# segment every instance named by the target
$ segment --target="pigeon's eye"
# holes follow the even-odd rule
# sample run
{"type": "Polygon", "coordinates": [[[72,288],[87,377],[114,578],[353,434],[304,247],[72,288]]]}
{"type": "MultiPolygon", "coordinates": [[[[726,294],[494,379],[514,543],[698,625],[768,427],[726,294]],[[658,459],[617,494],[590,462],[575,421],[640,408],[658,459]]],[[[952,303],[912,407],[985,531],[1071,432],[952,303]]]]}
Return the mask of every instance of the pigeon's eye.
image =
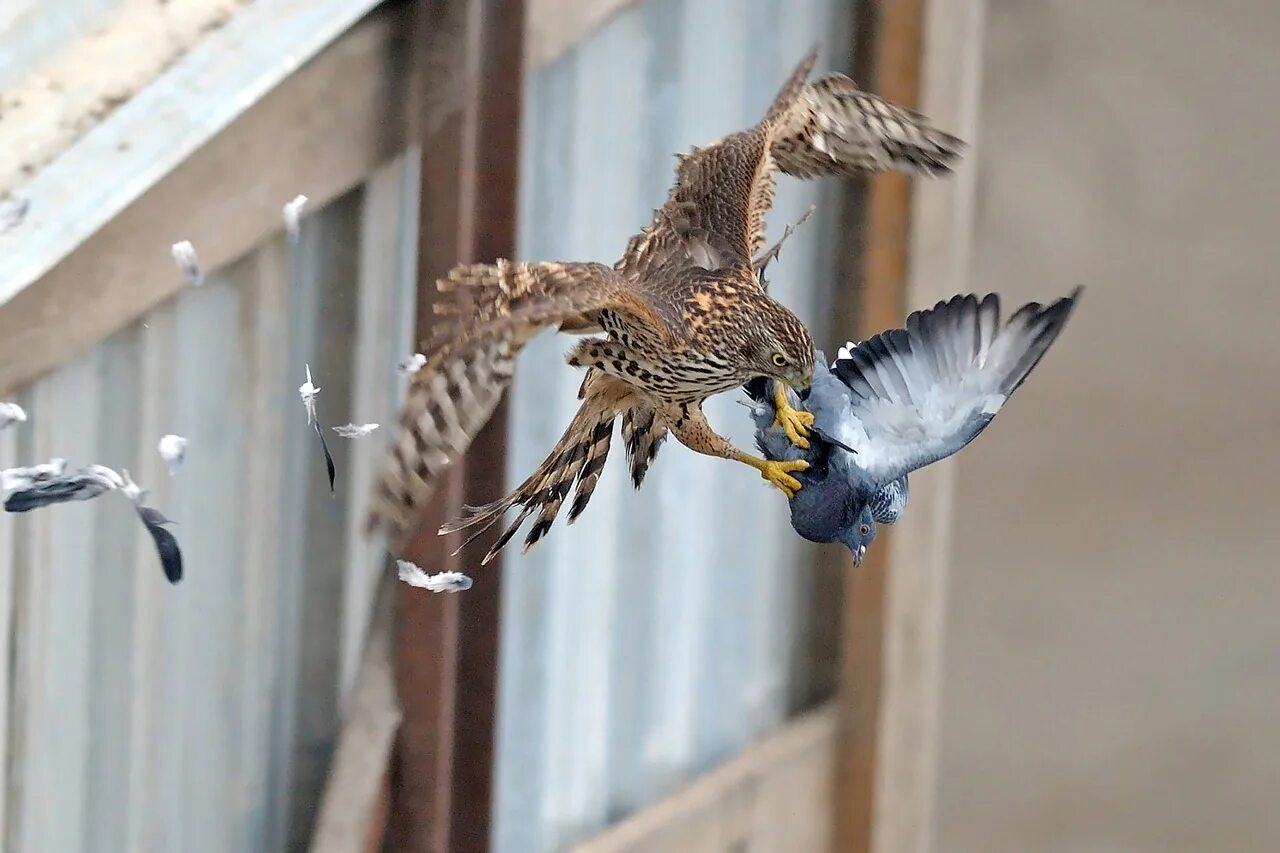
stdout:
{"type": "Polygon", "coordinates": [[[862,524],[859,529],[860,534],[863,536],[868,536],[870,533],[870,527],[866,524],[862,524]]]}
{"type": "Polygon", "coordinates": [[[784,367],[789,363],[786,357],[780,353],[774,353],[771,358],[772,363],[779,368],[784,367]]]}

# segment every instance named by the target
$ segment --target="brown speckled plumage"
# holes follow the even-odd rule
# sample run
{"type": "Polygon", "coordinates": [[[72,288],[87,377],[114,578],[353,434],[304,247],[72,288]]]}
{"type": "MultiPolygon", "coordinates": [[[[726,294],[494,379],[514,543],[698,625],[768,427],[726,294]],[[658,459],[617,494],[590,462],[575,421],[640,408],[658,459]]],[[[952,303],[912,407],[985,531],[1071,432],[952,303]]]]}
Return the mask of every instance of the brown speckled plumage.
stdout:
{"type": "Polygon", "coordinates": [[[796,316],[769,296],[759,273],[776,170],[804,176],[901,169],[931,174],[945,170],[958,151],[958,141],[927,127],[920,118],[860,91],[838,74],[806,84],[816,51],[797,67],[759,124],[679,157],[675,183],[650,224],[629,241],[622,258],[612,267],[590,263],[498,263],[460,266],[437,285],[446,298],[435,310],[451,317],[431,341],[427,364],[413,377],[395,441],[379,481],[369,525],[386,524],[393,548],[399,547],[444,467],[462,453],[494,408],[511,376],[512,362],[525,342],[544,327],[604,335],[583,340],[568,353],[568,364],[586,369],[579,411],[546,461],[510,495],[442,528],[442,533],[479,525],[477,536],[515,506],[522,510],[488,553],[491,558],[528,518],[537,516],[525,544],[526,550],[546,533],[576,483],[577,492],[569,513],[570,522],[586,507],[607,457],[615,423],[620,416],[634,484],[638,487],[668,432],[695,451],[755,463],[710,429],[700,409],[703,400],[762,374],[799,387],[807,383],[813,366],[813,341],[796,316]]]}

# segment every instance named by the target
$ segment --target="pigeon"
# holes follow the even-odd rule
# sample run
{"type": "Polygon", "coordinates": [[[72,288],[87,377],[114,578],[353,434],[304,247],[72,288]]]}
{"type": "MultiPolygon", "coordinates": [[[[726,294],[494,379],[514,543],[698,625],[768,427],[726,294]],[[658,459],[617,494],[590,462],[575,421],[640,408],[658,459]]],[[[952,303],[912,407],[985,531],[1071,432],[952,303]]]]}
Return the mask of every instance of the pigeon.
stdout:
{"type": "Polygon", "coordinates": [[[456,592],[468,590],[473,586],[473,580],[468,576],[459,572],[447,571],[432,575],[428,574],[414,563],[402,560],[397,560],[398,574],[399,579],[414,587],[427,589],[433,592],[456,592]]]}
{"type": "Polygon", "coordinates": [[[25,411],[21,406],[16,403],[9,403],[0,403],[0,431],[16,423],[25,423],[28,419],[25,411]]]}
{"type": "Polygon", "coordinates": [[[138,486],[124,468],[119,472],[102,465],[89,465],[67,475],[65,459],[55,459],[46,464],[0,471],[0,488],[9,493],[4,502],[4,510],[13,513],[21,513],[60,503],[89,500],[111,491],[119,491],[132,503],[140,519],[154,541],[165,577],[173,585],[182,579],[182,554],[176,539],[164,526],[173,523],[159,511],[141,503],[147,491],[138,486]]]}
{"type": "Polygon", "coordinates": [[[800,536],[813,542],[843,542],[860,566],[880,524],[892,524],[901,517],[909,496],[908,473],[955,454],[982,432],[1034,368],[1068,321],[1083,288],[1046,307],[1034,302],[1021,307],[1001,327],[999,296],[960,295],[909,316],[904,328],[883,332],[862,343],[845,343],[829,366],[823,353],[817,353],[812,385],[800,396],[799,408],[814,414],[809,448],[796,447],[775,424],[772,381],[762,377],[746,385],[759,449],[769,460],[807,460],[811,467],[795,474],[803,486],[790,501],[792,526],[800,536]]]}
{"type": "Polygon", "coordinates": [[[184,462],[188,442],[186,438],[173,434],[165,434],[159,441],[157,447],[158,452],[166,462],[170,476],[175,475],[184,462]]]}

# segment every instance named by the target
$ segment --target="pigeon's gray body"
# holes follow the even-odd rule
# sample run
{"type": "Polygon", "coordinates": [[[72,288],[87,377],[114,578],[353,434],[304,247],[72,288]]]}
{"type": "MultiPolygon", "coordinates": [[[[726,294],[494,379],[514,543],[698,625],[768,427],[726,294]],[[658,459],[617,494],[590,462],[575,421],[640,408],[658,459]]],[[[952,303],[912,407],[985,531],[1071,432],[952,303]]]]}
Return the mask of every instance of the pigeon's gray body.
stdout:
{"type": "Polygon", "coordinates": [[[1020,308],[1001,326],[998,296],[960,296],[909,316],[905,328],[887,331],[859,344],[846,344],[831,364],[818,352],[812,384],[798,406],[814,414],[809,450],[794,446],[774,423],[775,411],[768,379],[749,384],[758,447],[769,459],[809,461],[809,470],[795,474],[803,486],[790,503],[793,528],[804,538],[818,542],[844,542],[859,563],[876,531],[876,523],[895,523],[908,502],[908,473],[951,455],[973,440],[1026,378],[1064,327],[1080,290],[1046,307],[1033,302],[1020,308]]]}

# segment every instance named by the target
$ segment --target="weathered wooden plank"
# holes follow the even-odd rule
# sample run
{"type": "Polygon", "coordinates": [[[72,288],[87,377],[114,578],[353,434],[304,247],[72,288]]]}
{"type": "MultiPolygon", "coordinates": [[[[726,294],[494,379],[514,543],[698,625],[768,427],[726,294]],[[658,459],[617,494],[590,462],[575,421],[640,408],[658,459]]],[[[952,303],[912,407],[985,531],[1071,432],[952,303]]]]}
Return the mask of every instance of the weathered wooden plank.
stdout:
{"type": "MultiPolygon", "coordinates": [[[[281,204],[303,191],[317,208],[353,186],[404,145],[402,76],[387,72],[401,60],[405,4],[394,3],[375,13],[290,77],[174,167],[159,183],[129,190],[132,203],[105,218],[96,213],[75,226],[76,244],[25,244],[31,223],[0,237],[0,258],[5,258],[0,284],[0,392],[5,393],[89,348],[183,286],[167,248],[179,239],[192,239],[206,269],[217,269],[279,230],[281,204]]],[[[32,216],[73,219],[63,206],[31,188],[32,216]]],[[[82,192],[94,183],[83,172],[46,178],[61,193],[82,192]]],[[[221,61],[245,64],[244,55],[228,50],[221,61]]],[[[99,196],[87,193],[77,204],[97,204],[99,196]]],[[[88,164],[100,173],[107,159],[88,164]]],[[[324,5],[303,15],[324,15],[324,5]]]]}
{"type": "MultiPolygon", "coordinates": [[[[896,531],[882,527],[877,545],[856,572],[847,553],[834,556],[845,576],[841,625],[840,723],[835,850],[867,851],[872,849],[873,818],[877,793],[879,728],[884,672],[885,590],[888,559],[896,531]]],[[[844,318],[856,318],[856,333],[861,339],[900,322],[905,301],[908,230],[910,219],[910,183],[903,175],[891,174],[876,176],[864,198],[857,199],[847,211],[851,231],[861,227],[866,237],[842,259],[842,289],[835,313],[844,318]]],[[[923,0],[907,0],[897,3],[867,2],[860,4],[855,36],[854,78],[894,101],[908,106],[916,105],[921,44],[920,33],[923,0]]]]}
{"type": "MultiPolygon", "coordinates": [[[[0,42],[6,46],[0,58],[0,86],[6,94],[0,151],[0,195],[19,186],[101,123],[110,121],[120,103],[153,82],[211,31],[224,26],[239,5],[238,0],[181,0],[159,4],[145,0],[77,0],[74,10],[65,1],[47,0],[24,15],[9,8],[18,0],[10,0],[0,12],[0,42]]],[[[153,129],[173,127],[179,123],[173,119],[152,122],[153,129]]]]}
{"type": "MultiPolygon", "coordinates": [[[[886,675],[880,720],[881,765],[875,814],[874,850],[926,852],[934,848],[935,783],[944,608],[952,520],[953,464],[946,461],[913,475],[911,512],[904,517],[890,546],[892,571],[888,575],[885,602],[884,664],[886,675]]],[[[907,295],[910,305],[923,306],[967,289],[976,178],[975,162],[967,159],[947,181],[917,181],[913,189],[907,295]]],[[[928,0],[925,11],[920,105],[934,121],[972,143],[976,138],[985,3],[965,0],[928,0]]]]}
{"type": "Polygon", "coordinates": [[[549,64],[583,41],[617,14],[638,0],[530,0],[527,21],[528,56],[526,60],[529,68],[539,68],[549,64]]]}
{"type": "Polygon", "coordinates": [[[748,850],[760,853],[819,853],[828,849],[836,717],[835,707],[825,706],[790,723],[668,797],[621,822],[600,835],[571,848],[574,853],[658,853],[681,850],[748,850]]]}
{"type": "MultiPolygon", "coordinates": [[[[0,258],[5,258],[4,274],[0,277],[0,306],[37,279],[215,136],[365,14],[377,0],[277,0],[271,3],[244,5],[174,61],[159,78],[116,107],[106,119],[23,186],[19,193],[32,201],[32,209],[20,227],[0,236],[0,258]],[[114,176],[111,182],[93,182],[105,170],[114,176]]],[[[150,4],[134,12],[139,21],[123,31],[137,39],[148,15],[154,22],[157,12],[150,4]]]]}
{"type": "Polygon", "coordinates": [[[366,841],[373,832],[382,832],[377,826],[379,801],[387,774],[395,732],[401,720],[395,686],[391,635],[395,594],[394,581],[388,573],[383,573],[377,594],[377,605],[369,620],[369,632],[346,711],[345,719],[319,808],[309,848],[313,853],[354,853],[365,848],[366,841]]]}

